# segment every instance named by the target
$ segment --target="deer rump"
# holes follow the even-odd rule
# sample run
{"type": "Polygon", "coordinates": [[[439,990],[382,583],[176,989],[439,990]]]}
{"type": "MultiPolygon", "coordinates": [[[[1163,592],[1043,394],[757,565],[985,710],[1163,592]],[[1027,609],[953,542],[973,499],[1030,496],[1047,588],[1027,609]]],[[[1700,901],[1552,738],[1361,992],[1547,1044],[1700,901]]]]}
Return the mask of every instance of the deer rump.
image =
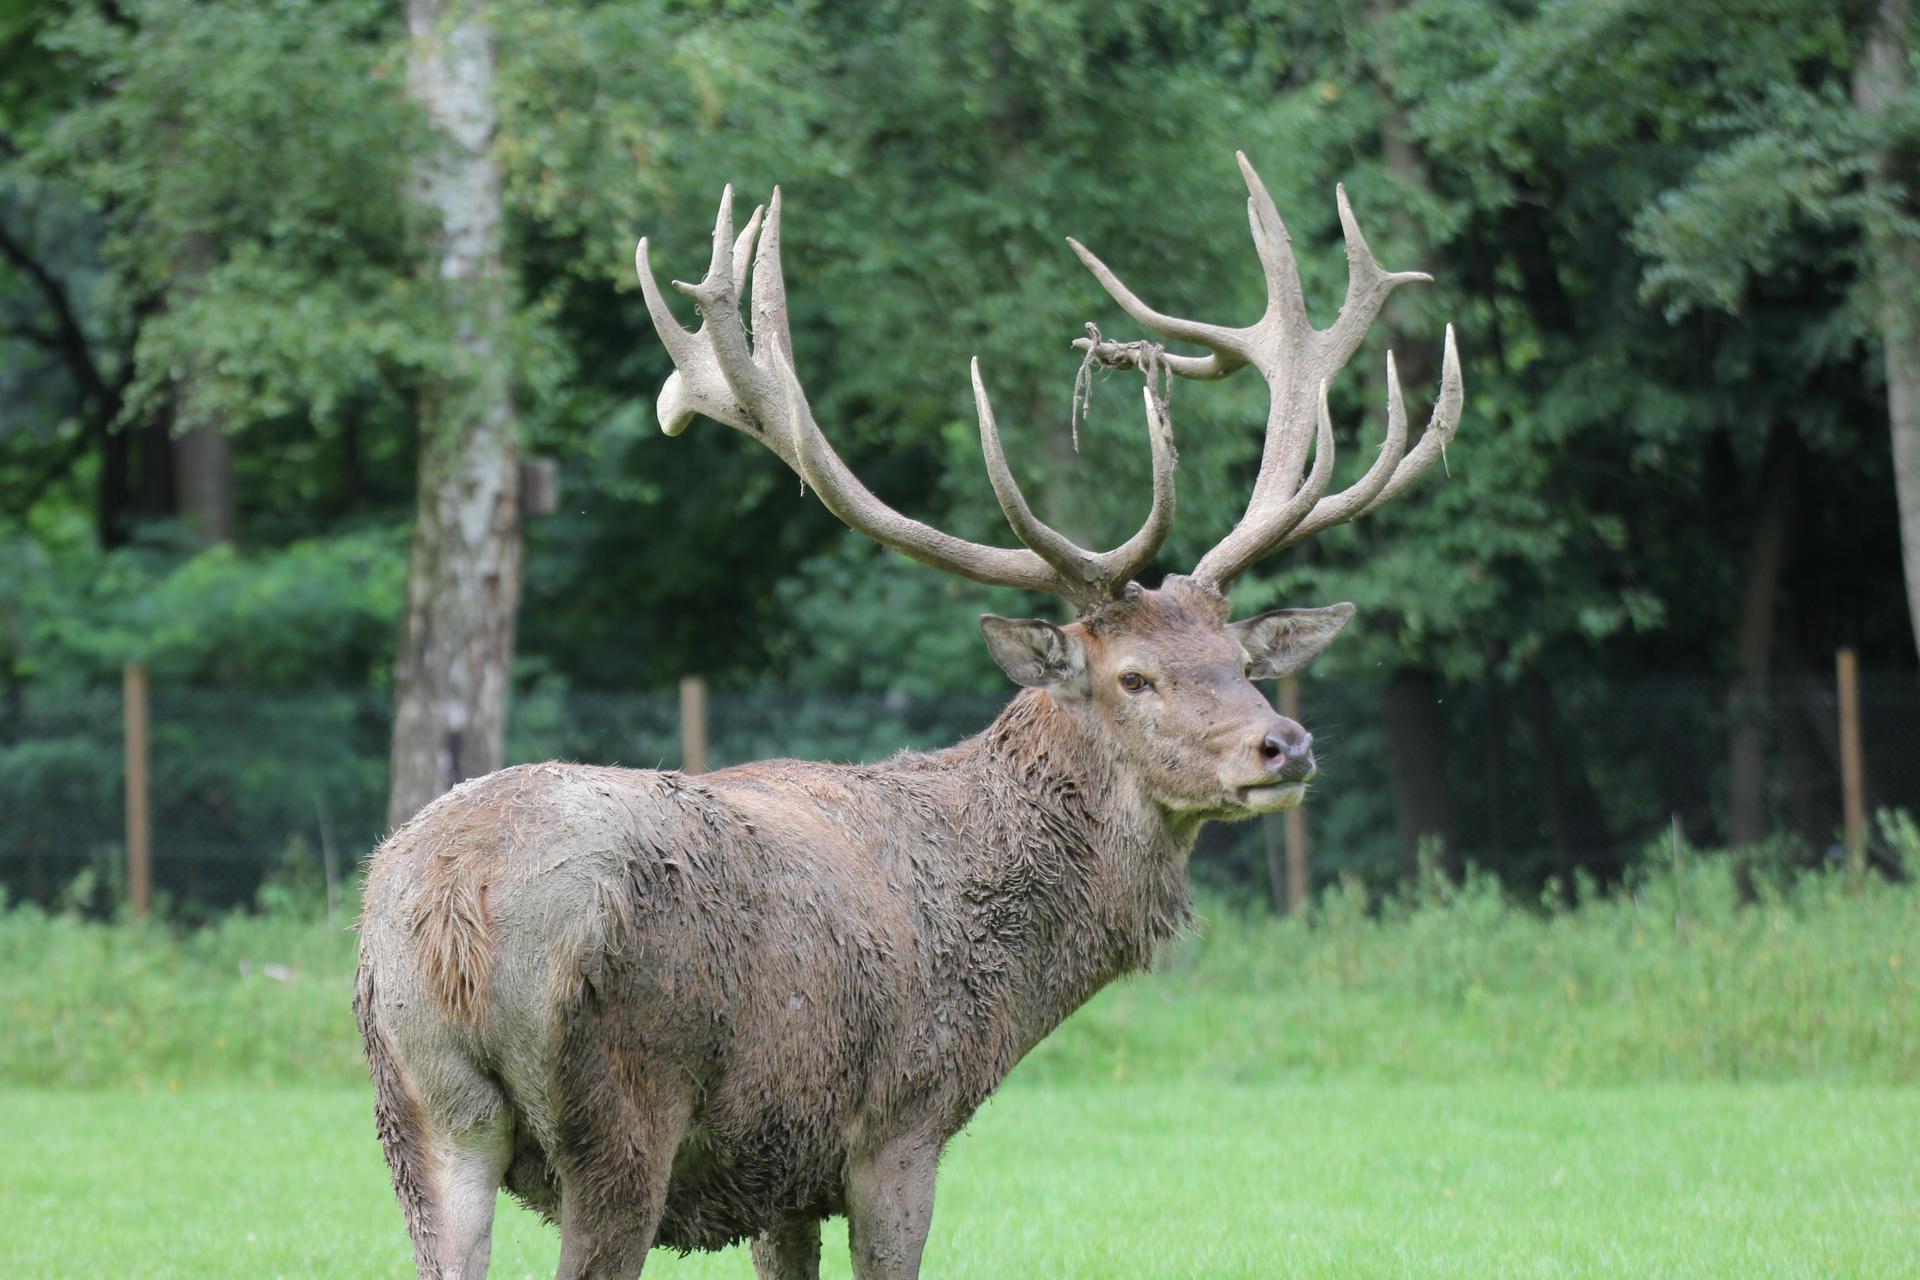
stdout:
{"type": "MultiPolygon", "coordinates": [[[[506,1189],[551,1220],[558,1214],[562,1170],[611,1191],[631,1161],[633,1135],[681,1132],[655,1243],[683,1251],[722,1248],[794,1218],[845,1213],[843,1181],[850,1151],[880,1132],[910,1130],[951,1138],[1023,1053],[1090,991],[1147,956],[1186,916],[1184,868],[1169,866],[1167,902],[1090,954],[1085,973],[1061,975],[1050,961],[1043,994],[1017,961],[1032,935],[1066,918],[1063,897],[1092,891],[1064,865],[1021,865],[1016,873],[969,853],[1002,843],[983,805],[955,825],[935,796],[955,780],[938,757],[897,757],[881,769],[774,760],[693,780],[669,773],[555,764],[516,767],[458,787],[396,833],[375,855],[367,888],[357,1013],[389,1105],[380,1122],[404,1206],[432,1198],[423,1183],[450,1164],[445,1148],[510,1142],[506,1189]]],[[[1027,841],[1043,861],[1071,862],[1072,848],[1027,841]]]]}

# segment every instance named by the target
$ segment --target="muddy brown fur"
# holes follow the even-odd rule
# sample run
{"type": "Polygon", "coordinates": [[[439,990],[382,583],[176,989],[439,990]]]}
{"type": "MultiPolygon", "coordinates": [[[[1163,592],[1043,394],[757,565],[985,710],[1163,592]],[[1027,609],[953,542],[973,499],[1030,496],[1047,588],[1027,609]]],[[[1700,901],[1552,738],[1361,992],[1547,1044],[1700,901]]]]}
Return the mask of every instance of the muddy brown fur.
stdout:
{"type": "Polygon", "coordinates": [[[377,1123],[423,1277],[482,1275],[494,1193],[501,1185],[562,1228],[561,1277],[635,1276],[652,1246],[705,1251],[750,1238],[761,1277],[817,1276],[820,1218],[847,1213],[861,1280],[917,1274],[940,1150],[1027,1051],[1105,983],[1143,967],[1189,918],[1187,860],[1202,823],[1298,801],[1299,787],[1274,783],[1312,771],[1304,729],[1277,716],[1247,679],[1322,649],[1351,611],[1295,611],[1229,627],[1219,593],[1177,578],[1066,627],[988,620],[989,645],[1025,689],[985,731],[953,747],[861,766],[772,759],[701,776],[556,763],[514,767],[462,785],[423,811],[374,852],[367,886],[356,1006],[374,1077],[377,1123]],[[1276,736],[1294,746],[1275,764],[1259,748],[1276,736]],[[1127,673],[1152,675],[1143,692],[1122,687],[1127,673]]]}

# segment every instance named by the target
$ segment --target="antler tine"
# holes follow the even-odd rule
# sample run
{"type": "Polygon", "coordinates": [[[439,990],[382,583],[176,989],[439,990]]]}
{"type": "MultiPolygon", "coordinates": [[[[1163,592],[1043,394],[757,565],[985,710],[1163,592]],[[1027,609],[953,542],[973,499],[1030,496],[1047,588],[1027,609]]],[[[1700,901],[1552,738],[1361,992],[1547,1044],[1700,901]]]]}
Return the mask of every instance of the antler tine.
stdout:
{"type": "Polygon", "coordinates": [[[976,355],[969,364],[982,451],[990,484],[1009,525],[1017,537],[1069,581],[1088,582],[1097,570],[1094,555],[1035,517],[1008,464],[976,355]]]}
{"type": "Polygon", "coordinates": [[[779,418],[773,398],[775,387],[765,368],[754,362],[739,314],[739,293],[734,262],[733,187],[725,186],[714,226],[710,262],[705,276],[697,283],[673,281],[673,287],[697,303],[705,320],[702,331],[711,347],[715,365],[733,395],[762,432],[771,435],[779,418]]]}
{"type": "Polygon", "coordinates": [[[747,223],[733,243],[731,254],[733,297],[737,300],[746,292],[749,272],[754,258],[754,244],[766,211],[765,206],[756,206],[747,223]]]}
{"type": "Polygon", "coordinates": [[[1296,259],[1292,250],[1290,236],[1267,189],[1243,151],[1236,151],[1236,159],[1249,192],[1248,218],[1257,253],[1261,261],[1268,291],[1267,316],[1279,322],[1288,333],[1303,335],[1311,331],[1296,259]]]}
{"type": "Polygon", "coordinates": [[[667,305],[651,270],[649,238],[644,236],[638,241],[635,253],[635,268],[650,319],[677,369],[695,358],[697,351],[696,335],[683,327],[667,305]]]}
{"type": "MultiPolygon", "coordinates": [[[[1081,261],[1125,312],[1137,322],[1169,339],[1194,343],[1210,349],[1207,358],[1166,353],[1162,359],[1171,372],[1196,381],[1222,378],[1256,359],[1256,344],[1274,328],[1297,340],[1312,333],[1290,236],[1267,189],[1243,151],[1235,154],[1249,193],[1247,211],[1250,230],[1267,284],[1268,302],[1260,321],[1249,327],[1230,327],[1172,316],[1147,306],[1100,258],[1071,236],[1067,241],[1081,261]]],[[[1073,346],[1089,352],[1100,346],[1108,355],[1125,360],[1120,344],[1099,344],[1090,339],[1077,339],[1073,346]]]]}
{"type": "Polygon", "coordinates": [[[1174,474],[1177,460],[1172,441],[1171,424],[1151,387],[1143,388],[1152,454],[1152,506],[1140,529],[1120,547],[1099,554],[1082,548],[1037,518],[1033,513],[1009,467],[976,356],[970,366],[983,454],[990,483],[1013,532],[1069,582],[1077,584],[1090,600],[1104,597],[1123,585],[1148,564],[1171,531],[1175,504],[1174,474]]]}
{"type": "Polygon", "coordinates": [[[1377,262],[1353,212],[1343,184],[1336,184],[1336,199],[1349,261],[1349,279],[1347,292],[1335,322],[1325,333],[1324,339],[1330,359],[1343,366],[1360,344],[1394,288],[1406,283],[1432,283],[1432,275],[1422,272],[1386,272],[1377,262]]]}
{"type": "Polygon", "coordinates": [[[672,316],[650,268],[649,239],[642,237],[636,249],[636,271],[651,320],[676,369],[663,384],[656,403],[656,416],[664,435],[678,436],[696,415],[705,415],[761,439],[759,426],[734,394],[709,353],[710,344],[703,342],[711,323],[703,325],[699,332],[689,332],[672,316]]]}
{"type": "Polygon", "coordinates": [[[1403,458],[1407,437],[1407,418],[1402,390],[1393,353],[1389,351],[1386,358],[1388,389],[1387,430],[1376,459],[1359,481],[1339,494],[1317,501],[1301,522],[1270,547],[1268,551],[1277,551],[1298,544],[1326,527],[1352,519],[1368,509],[1389,482],[1403,458]]]}
{"type": "Polygon", "coordinates": [[[1441,389],[1428,422],[1417,445],[1397,466],[1392,476],[1375,496],[1355,516],[1368,514],[1406,489],[1430,468],[1456,434],[1464,402],[1464,390],[1453,327],[1450,323],[1446,328],[1441,389]]]}
{"type": "Polygon", "coordinates": [[[1313,463],[1305,478],[1291,494],[1263,494],[1257,489],[1245,513],[1226,537],[1207,552],[1197,564],[1191,577],[1224,587],[1250,564],[1277,549],[1282,538],[1308,516],[1331,482],[1335,453],[1332,422],[1327,396],[1327,384],[1323,381],[1318,388],[1313,463]]]}
{"type": "MultiPolygon", "coordinates": [[[[1211,355],[1199,358],[1169,353],[1164,356],[1166,367],[1180,376],[1198,380],[1220,379],[1248,363],[1244,345],[1248,331],[1171,316],[1148,307],[1106,264],[1072,236],[1066,242],[1122,310],[1141,325],[1172,340],[1189,342],[1209,348],[1211,355]]],[[[1094,344],[1088,339],[1076,339],[1073,346],[1089,350],[1094,344]]]]}
{"type": "Polygon", "coordinates": [[[1150,385],[1142,389],[1149,424],[1152,476],[1152,504],[1146,520],[1134,536],[1110,553],[1112,567],[1107,576],[1109,584],[1123,587],[1148,565],[1170,534],[1175,516],[1177,455],[1174,445],[1171,421],[1164,404],[1150,385]]]}
{"type": "Polygon", "coordinates": [[[781,260],[781,190],[777,185],[772,191],[761,230],[759,249],[753,265],[753,289],[752,314],[756,358],[770,359],[773,350],[782,350],[791,362],[792,350],[785,283],[781,260]]]}

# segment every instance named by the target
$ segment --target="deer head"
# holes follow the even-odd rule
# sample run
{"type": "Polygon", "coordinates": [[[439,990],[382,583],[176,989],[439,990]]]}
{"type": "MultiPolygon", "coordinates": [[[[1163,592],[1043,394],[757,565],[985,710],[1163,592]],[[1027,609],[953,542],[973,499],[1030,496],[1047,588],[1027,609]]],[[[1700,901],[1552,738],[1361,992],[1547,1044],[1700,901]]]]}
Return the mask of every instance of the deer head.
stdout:
{"type": "Polygon", "coordinates": [[[1267,282],[1268,304],[1254,324],[1238,328],[1168,316],[1149,307],[1077,240],[1068,243],[1127,314],[1163,339],[1202,347],[1204,356],[1166,352],[1154,344],[1082,339],[1074,344],[1100,365],[1142,368],[1152,471],[1152,505],[1138,532],[1115,549],[1095,552],[1080,547],[1035,516],[1007,464],[977,359],[971,377],[989,482],[1022,549],[998,548],[957,538],[888,508],[839,460],[816,423],[795,371],[780,256],[780,192],[734,234],[731,186],[722,197],[707,273],[698,283],[673,283],[701,309],[703,327],[690,334],[670,313],[651,272],[646,239],[638,243],[636,266],[649,313],[676,367],[658,396],[658,421],[669,436],[701,414],[743,431],[779,456],[843,523],[916,560],[978,582],[1049,592],[1073,604],[1077,619],[1068,625],[985,616],[981,627],[994,658],[1017,684],[1041,689],[1107,741],[1153,801],[1171,812],[1220,819],[1293,806],[1314,774],[1311,737],[1301,725],[1278,716],[1251,681],[1292,673],[1325,648],[1353,615],[1351,604],[1277,611],[1230,623],[1225,589],[1254,562],[1375,509],[1407,488],[1434,463],[1457,428],[1464,395],[1452,329],[1446,331],[1441,391],[1419,443],[1409,453],[1406,413],[1392,355],[1387,356],[1388,420],[1380,455],[1352,487],[1327,495],[1335,461],[1327,384],[1348,363],[1394,287],[1429,276],[1380,269],[1341,189],[1337,199],[1350,262],[1347,296],[1333,324],[1321,331],[1310,324],[1288,235],[1265,187],[1242,153],[1250,227],[1267,282]],[[1170,419],[1151,382],[1157,369],[1197,381],[1219,379],[1249,365],[1266,380],[1271,396],[1261,463],[1244,517],[1192,570],[1148,591],[1133,581],[1158,552],[1173,524],[1175,455],[1170,419]],[[751,269],[751,339],[741,317],[751,269]]]}

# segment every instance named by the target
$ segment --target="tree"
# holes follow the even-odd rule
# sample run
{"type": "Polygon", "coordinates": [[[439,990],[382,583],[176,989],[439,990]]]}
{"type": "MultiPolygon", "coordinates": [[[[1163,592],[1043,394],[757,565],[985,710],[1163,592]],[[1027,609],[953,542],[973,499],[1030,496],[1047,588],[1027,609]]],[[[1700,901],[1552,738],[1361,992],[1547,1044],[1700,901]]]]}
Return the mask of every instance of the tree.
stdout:
{"type": "MultiPolygon", "coordinates": [[[[1863,404],[1857,334],[1846,290],[1851,166],[1831,114],[1848,58],[1844,17],[1829,5],[1767,3],[1705,9],[1630,1],[1509,6],[1464,0],[1424,0],[1379,21],[1371,35],[1391,48],[1392,89],[1435,178],[1421,220],[1438,229],[1438,257],[1469,292],[1480,324],[1462,323],[1475,408],[1461,434],[1454,492],[1392,512],[1374,531],[1392,544],[1362,563],[1326,565],[1365,592],[1388,577],[1386,596],[1425,622],[1401,632],[1447,672],[1512,679],[1543,784],[1539,814],[1560,866],[1606,867],[1608,764],[1580,747],[1577,707],[1593,673],[1636,651],[1648,666],[1738,675],[1727,825],[1744,838],[1765,829],[1765,723],[1756,720],[1782,629],[1814,630],[1832,618],[1794,604],[1826,529],[1790,527],[1797,488],[1858,486],[1872,476],[1875,452],[1849,427],[1863,404]],[[1439,547],[1459,554],[1470,580],[1440,584],[1428,570],[1439,547]],[[1738,317],[1698,314],[1704,296],[1738,317]],[[1747,34],[1736,46],[1715,37],[1732,28],[1747,34]]],[[[1860,555],[1825,558],[1852,581],[1860,555]]]]}
{"type": "Polygon", "coordinates": [[[1870,277],[1883,349],[1907,598],[1916,645],[1920,648],[1920,161],[1920,105],[1915,94],[1912,0],[1877,0],[1851,85],[1855,104],[1880,131],[1870,142],[1865,186],[1876,206],[1867,223],[1870,277]]]}
{"type": "Polygon", "coordinates": [[[407,151],[406,119],[378,67],[393,26],[365,0],[322,4],[296,0],[236,10],[188,0],[147,0],[137,5],[26,4],[0,15],[0,47],[9,88],[0,98],[0,396],[25,411],[8,417],[8,447],[0,463],[0,513],[22,518],[81,500],[94,508],[97,540],[112,547],[146,535],[145,524],[177,518],[203,536],[181,540],[183,549],[240,529],[268,544],[317,532],[355,490],[392,491],[356,482],[397,451],[411,464],[401,409],[414,370],[431,364],[441,340],[405,270],[398,176],[407,151]]]}
{"type": "Polygon", "coordinates": [[[406,604],[394,670],[395,704],[389,820],[396,826],[455,783],[500,768],[523,555],[511,362],[507,335],[511,293],[502,258],[502,181],[491,150],[499,121],[494,96],[494,46],[486,5],[468,0],[409,0],[408,91],[431,121],[435,140],[417,160],[412,192],[424,225],[427,265],[438,278],[455,333],[451,358],[421,391],[418,491],[406,604]]]}

